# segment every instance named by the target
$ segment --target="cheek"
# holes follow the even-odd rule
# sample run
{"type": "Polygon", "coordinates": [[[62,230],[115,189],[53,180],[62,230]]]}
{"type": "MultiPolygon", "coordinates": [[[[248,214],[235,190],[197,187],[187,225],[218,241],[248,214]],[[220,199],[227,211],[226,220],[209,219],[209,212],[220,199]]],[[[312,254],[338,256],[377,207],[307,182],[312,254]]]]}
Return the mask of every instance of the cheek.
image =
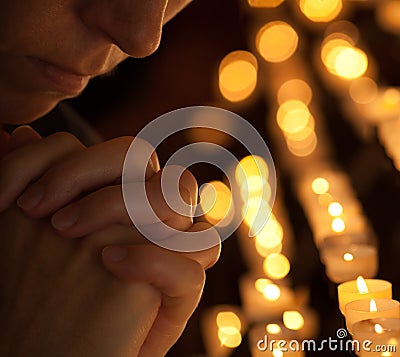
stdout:
{"type": "Polygon", "coordinates": [[[20,124],[26,124],[32,122],[37,119],[46,114],[54,108],[62,98],[60,98],[54,94],[48,93],[9,93],[6,101],[4,96],[0,96],[0,105],[1,111],[0,120],[0,124],[11,124],[15,125],[20,124]]]}

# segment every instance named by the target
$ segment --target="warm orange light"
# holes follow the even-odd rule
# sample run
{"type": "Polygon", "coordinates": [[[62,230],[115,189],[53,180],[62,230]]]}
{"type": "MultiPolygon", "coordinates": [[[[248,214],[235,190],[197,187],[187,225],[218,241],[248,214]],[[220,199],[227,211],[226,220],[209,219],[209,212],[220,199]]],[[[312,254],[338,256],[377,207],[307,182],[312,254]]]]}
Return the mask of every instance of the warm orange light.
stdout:
{"type": "Polygon", "coordinates": [[[278,102],[280,105],[289,100],[295,99],[301,101],[307,105],[309,105],[311,101],[312,97],[312,90],[310,86],[304,81],[300,79],[291,79],[282,84],[279,89],[277,95],[278,102]]]}
{"type": "Polygon", "coordinates": [[[359,293],[362,294],[367,294],[369,291],[365,280],[362,276],[358,276],[356,282],[357,288],[359,293]]]}
{"type": "Polygon", "coordinates": [[[342,215],[343,211],[343,207],[340,203],[336,202],[333,202],[329,204],[328,208],[328,212],[331,216],[336,217],[342,215]]]}
{"type": "Polygon", "coordinates": [[[340,13],[342,9],[343,5],[342,4],[342,0],[300,0],[299,5],[301,10],[306,17],[312,21],[317,22],[327,22],[331,21],[337,17],[340,13]]]}
{"type": "Polygon", "coordinates": [[[267,257],[264,261],[263,268],[265,273],[270,277],[276,279],[283,279],[289,273],[290,269],[290,264],[288,259],[283,254],[279,253],[277,254],[272,254],[267,257]]]}
{"type": "Polygon", "coordinates": [[[218,330],[218,337],[220,341],[221,345],[232,349],[237,347],[241,344],[242,340],[242,337],[240,331],[238,331],[235,327],[229,326],[223,326],[225,327],[220,327],[218,330]]]}
{"type": "Polygon", "coordinates": [[[216,317],[216,321],[217,325],[219,328],[229,326],[235,327],[236,329],[240,331],[241,329],[241,321],[240,319],[234,312],[230,311],[222,311],[224,312],[219,312],[216,317]]]}
{"type": "Polygon", "coordinates": [[[374,327],[374,331],[378,334],[382,334],[384,331],[382,325],[378,324],[375,324],[374,327]]]}
{"type": "Polygon", "coordinates": [[[360,77],[360,78],[353,80],[349,88],[349,92],[351,99],[355,102],[359,104],[366,104],[371,102],[375,100],[377,96],[378,92],[378,87],[375,81],[368,77],[360,77]]]}
{"type": "Polygon", "coordinates": [[[370,312],[376,312],[378,311],[376,303],[374,299],[371,299],[370,304],[370,309],[369,307],[370,312]]]}
{"type": "Polygon", "coordinates": [[[285,1],[283,0],[248,0],[248,2],[251,7],[260,8],[274,8],[278,6],[285,1]]]}
{"type": "Polygon", "coordinates": [[[296,32],[288,23],[281,21],[273,21],[262,27],[258,32],[256,38],[256,46],[259,53],[266,61],[275,63],[278,62],[282,62],[288,59],[293,55],[297,48],[298,42],[298,36],[296,32]]]}
{"type": "MultiPolygon", "coordinates": [[[[239,185],[243,185],[249,178],[254,177],[260,177],[266,180],[268,179],[269,172],[268,167],[265,161],[262,157],[255,155],[250,155],[243,158],[239,163],[235,171],[235,176],[236,180],[239,185]]],[[[249,187],[250,192],[254,187],[249,187]]],[[[254,189],[259,190],[259,186],[254,189]]]]}
{"type": "Polygon", "coordinates": [[[389,1],[383,1],[378,3],[376,15],[377,21],[382,28],[392,33],[396,34],[400,34],[400,24],[399,20],[400,16],[400,2],[397,0],[393,0],[389,1]]]}
{"type": "Polygon", "coordinates": [[[236,51],[227,55],[221,62],[219,69],[219,87],[222,95],[228,100],[234,102],[242,101],[250,96],[256,87],[257,81],[257,69],[258,67],[256,58],[250,52],[244,51],[236,51]]]}
{"type": "Polygon", "coordinates": [[[346,228],[346,226],[344,220],[341,218],[334,218],[331,223],[331,228],[333,232],[339,233],[343,232],[346,228]]]}
{"type": "Polygon", "coordinates": [[[276,335],[281,333],[282,331],[281,327],[277,324],[273,323],[266,325],[266,331],[270,334],[276,335]]]}
{"type": "Polygon", "coordinates": [[[283,314],[283,320],[284,324],[288,329],[293,330],[300,330],[304,325],[304,319],[302,315],[297,311],[285,311],[283,314]]]}
{"type": "Polygon", "coordinates": [[[350,253],[345,253],[343,256],[344,261],[349,262],[353,261],[354,260],[354,256],[350,253]]]}
{"type": "MultiPolygon", "coordinates": [[[[225,184],[220,181],[212,181],[202,186],[199,193],[200,197],[200,204],[203,211],[206,219],[212,224],[216,224],[229,216],[232,208],[232,196],[229,188],[225,184]]],[[[227,220],[226,224],[230,223],[227,220]]]]}
{"type": "Polygon", "coordinates": [[[366,54],[361,49],[355,48],[351,48],[345,47],[340,50],[335,59],[334,66],[335,73],[339,76],[346,79],[354,79],[359,77],[363,75],[366,71],[368,67],[368,58],[366,54]]]}
{"type": "Polygon", "coordinates": [[[324,194],[328,192],[330,186],[328,181],[324,178],[320,177],[317,177],[317,178],[313,180],[311,187],[314,193],[319,194],[319,195],[324,194]]]}
{"type": "Polygon", "coordinates": [[[299,157],[305,157],[311,155],[315,150],[317,146],[318,142],[317,136],[316,135],[314,131],[312,131],[309,136],[308,136],[302,140],[293,140],[289,137],[286,138],[287,147],[292,154],[299,157]]]}
{"type": "Polygon", "coordinates": [[[280,105],[277,112],[277,122],[282,131],[286,133],[297,133],[305,129],[311,120],[311,115],[309,110],[306,104],[301,101],[297,100],[288,100],[280,105]]]}

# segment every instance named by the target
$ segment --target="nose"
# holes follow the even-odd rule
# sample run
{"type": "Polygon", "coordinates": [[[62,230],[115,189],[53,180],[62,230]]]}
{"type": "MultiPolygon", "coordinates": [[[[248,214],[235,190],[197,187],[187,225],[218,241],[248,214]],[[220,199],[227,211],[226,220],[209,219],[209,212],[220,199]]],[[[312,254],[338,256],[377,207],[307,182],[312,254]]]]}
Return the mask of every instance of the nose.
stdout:
{"type": "Polygon", "coordinates": [[[168,0],[89,0],[80,10],[80,16],[85,25],[92,29],[96,29],[103,32],[116,45],[124,52],[130,56],[139,58],[147,56],[154,52],[158,47],[160,42],[165,11],[167,6],[168,0]]]}

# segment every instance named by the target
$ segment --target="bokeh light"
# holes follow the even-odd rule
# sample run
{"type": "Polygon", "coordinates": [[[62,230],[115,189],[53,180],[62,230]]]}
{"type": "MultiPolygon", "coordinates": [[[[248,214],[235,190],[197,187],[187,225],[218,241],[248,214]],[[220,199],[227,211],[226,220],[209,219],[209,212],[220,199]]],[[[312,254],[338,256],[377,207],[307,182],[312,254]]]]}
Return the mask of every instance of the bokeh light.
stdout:
{"type": "Polygon", "coordinates": [[[200,197],[200,204],[205,217],[207,221],[214,225],[215,225],[221,221],[221,225],[226,225],[230,223],[229,219],[233,208],[232,201],[232,195],[230,190],[223,182],[219,181],[212,181],[201,186],[199,193],[200,197]],[[224,222],[222,221],[226,218],[228,219],[224,222]]]}
{"type": "Polygon", "coordinates": [[[362,104],[367,104],[375,100],[377,96],[378,92],[378,87],[375,81],[368,77],[361,77],[354,80],[350,85],[349,89],[349,93],[351,98],[355,103],[362,104]]]}
{"type": "Polygon", "coordinates": [[[219,88],[222,95],[228,100],[234,102],[242,101],[250,96],[256,87],[257,83],[257,72],[258,68],[257,61],[254,55],[246,51],[235,51],[224,57],[219,66],[219,88]]]}
{"type": "Polygon", "coordinates": [[[287,276],[290,270],[290,263],[286,256],[280,253],[272,254],[265,258],[263,266],[264,272],[270,277],[276,279],[282,279],[287,276]]]}
{"type": "Polygon", "coordinates": [[[346,226],[344,220],[341,218],[334,218],[331,223],[331,228],[335,233],[339,233],[343,232],[346,228],[346,226]]]}
{"type": "Polygon", "coordinates": [[[291,330],[300,330],[304,325],[304,319],[302,315],[297,311],[285,311],[283,314],[283,320],[285,327],[286,327],[291,330]]]}
{"type": "Polygon", "coordinates": [[[290,58],[296,50],[298,45],[298,36],[295,30],[288,23],[281,21],[273,21],[263,26],[258,32],[256,38],[256,46],[259,53],[266,61],[274,63],[282,62],[290,58]]]}
{"type": "Polygon", "coordinates": [[[248,0],[248,4],[252,7],[259,8],[274,8],[278,6],[285,1],[283,0],[248,0]]]}
{"type": "Polygon", "coordinates": [[[337,17],[340,13],[343,7],[342,0],[300,0],[299,5],[302,12],[306,17],[312,21],[317,22],[327,22],[331,21],[337,17]]]}
{"type": "Polygon", "coordinates": [[[317,178],[313,180],[311,187],[313,192],[320,195],[328,192],[330,186],[328,181],[324,178],[320,177],[317,177],[317,178]]]}
{"type": "Polygon", "coordinates": [[[307,105],[309,105],[311,101],[312,97],[312,90],[308,83],[300,79],[292,79],[283,83],[280,87],[277,94],[278,103],[280,105],[287,101],[294,99],[298,100],[302,102],[307,105]]]}

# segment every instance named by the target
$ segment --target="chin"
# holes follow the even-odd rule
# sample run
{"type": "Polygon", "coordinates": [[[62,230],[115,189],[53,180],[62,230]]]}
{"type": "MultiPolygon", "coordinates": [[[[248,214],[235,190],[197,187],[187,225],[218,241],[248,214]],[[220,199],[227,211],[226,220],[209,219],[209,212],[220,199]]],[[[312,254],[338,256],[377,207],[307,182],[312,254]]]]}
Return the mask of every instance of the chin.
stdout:
{"type": "Polygon", "coordinates": [[[29,95],[23,95],[5,100],[0,98],[0,124],[9,124],[13,125],[26,124],[30,123],[50,112],[61,100],[65,99],[54,93],[40,93],[34,94],[30,93],[29,95]]]}

